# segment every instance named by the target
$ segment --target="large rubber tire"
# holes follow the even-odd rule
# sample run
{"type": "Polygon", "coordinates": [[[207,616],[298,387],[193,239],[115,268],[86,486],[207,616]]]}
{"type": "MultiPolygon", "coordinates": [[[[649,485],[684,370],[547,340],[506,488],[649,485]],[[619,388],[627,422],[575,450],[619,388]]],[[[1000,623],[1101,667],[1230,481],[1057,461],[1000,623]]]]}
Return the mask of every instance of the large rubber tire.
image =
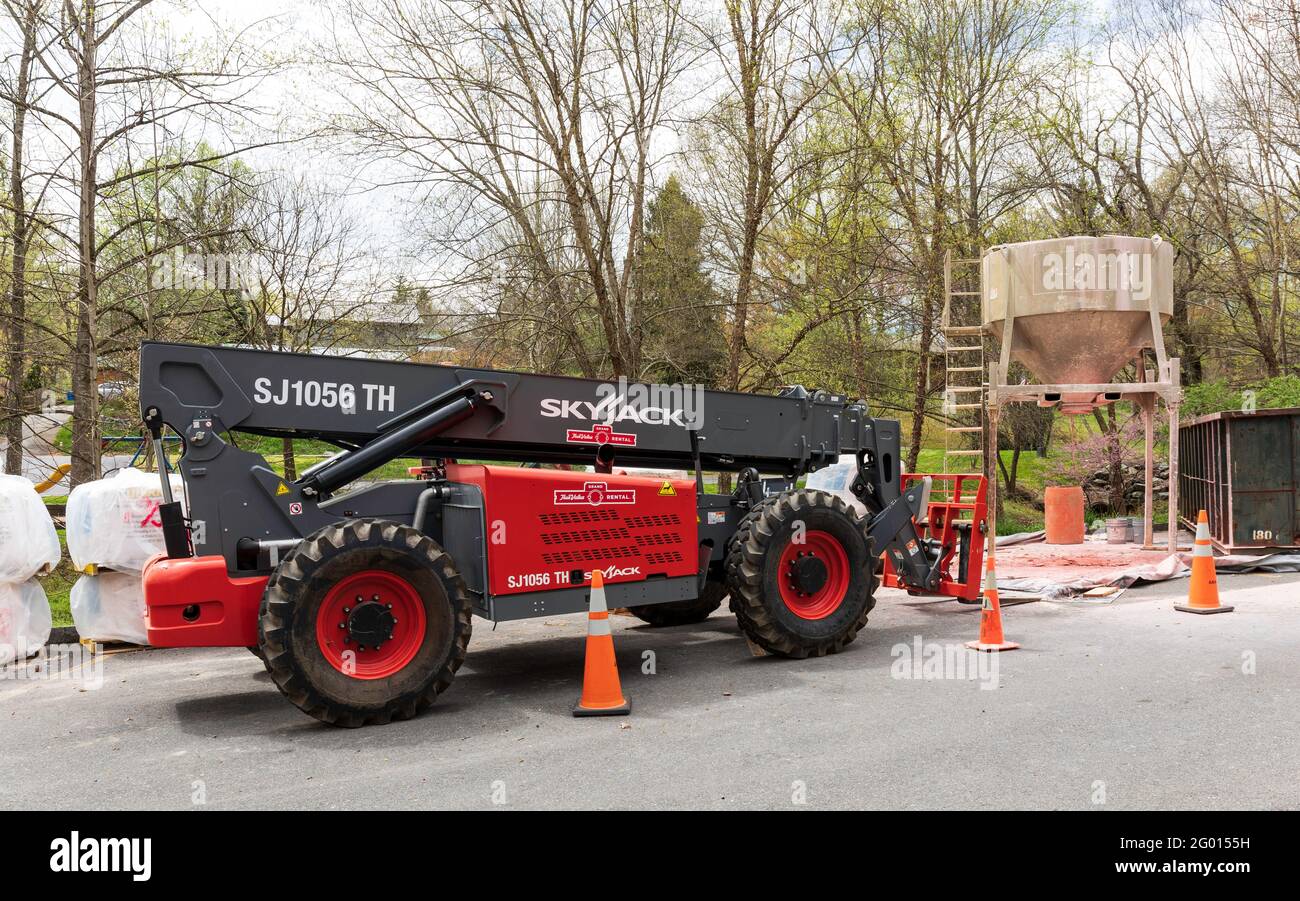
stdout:
{"type": "Polygon", "coordinates": [[[871,542],[866,533],[864,520],[839,497],[823,491],[805,489],[784,493],[758,507],[743,520],[728,548],[727,567],[732,611],[736,613],[739,627],[752,642],[771,654],[799,659],[839,652],[853,640],[864,625],[875,602],[874,593],[877,584],[871,542]],[[806,535],[818,534],[819,540],[837,544],[844,554],[840,568],[846,588],[827,612],[814,618],[798,615],[783,597],[780,582],[782,557],[793,545],[796,523],[802,522],[806,535]]]}
{"type": "Polygon", "coordinates": [[[253,655],[259,659],[268,673],[270,672],[270,667],[259,646],[255,645],[247,647],[248,649],[253,655]]]}
{"type": "Polygon", "coordinates": [[[291,702],[311,716],[336,726],[355,727],[406,719],[429,707],[450,685],[465,656],[471,633],[471,604],[466,587],[450,556],[428,536],[411,527],[381,519],[354,519],[325,527],[307,537],[283,559],[267,584],[259,619],[259,645],[274,682],[291,702]],[[411,659],[390,675],[365,678],[349,675],[328,659],[317,634],[317,615],[332,596],[331,589],[346,579],[370,575],[392,580],[423,613],[423,634],[412,637],[411,659]]]}
{"type": "Polygon", "coordinates": [[[709,579],[698,597],[694,599],[651,605],[628,607],[630,612],[651,626],[662,627],[692,624],[702,622],[721,606],[728,593],[728,587],[724,581],[709,579]]]}
{"type": "MultiPolygon", "coordinates": [[[[773,495],[764,498],[752,508],[741,518],[736,530],[726,544],[723,557],[725,576],[729,592],[732,581],[736,578],[741,558],[736,552],[737,548],[747,539],[750,529],[759,516],[777,500],[778,495],[773,495]]],[[[734,598],[730,604],[730,609],[735,613],[736,605],[734,598]]]]}

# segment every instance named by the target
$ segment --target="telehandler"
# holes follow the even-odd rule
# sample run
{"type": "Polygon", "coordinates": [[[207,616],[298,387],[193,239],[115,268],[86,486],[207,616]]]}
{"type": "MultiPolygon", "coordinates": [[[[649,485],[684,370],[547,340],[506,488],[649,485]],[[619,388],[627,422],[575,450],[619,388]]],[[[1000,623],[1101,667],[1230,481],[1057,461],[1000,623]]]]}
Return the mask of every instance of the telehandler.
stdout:
{"type": "Polygon", "coordinates": [[[276,685],[299,709],[325,722],[354,727],[412,717],[449,687],[467,652],[473,615],[495,622],[586,611],[592,570],[601,569],[610,601],[657,627],[699,622],[728,598],[743,634],[772,655],[800,658],[842,651],[867,621],[880,573],[913,593],[977,598],[985,523],[984,484],[979,476],[961,477],[943,500],[929,500],[934,479],[900,474],[900,425],[841,395],[792,386],[770,396],[413,363],[153,342],[141,346],[140,411],[160,457],[167,427],[181,436],[184,506],[164,476],[161,512],[167,553],[151,561],[143,574],[149,642],[160,647],[246,646],[262,658],[276,685]],[[325,441],[339,452],[290,480],[277,474],[262,455],[238,447],[239,434],[325,441]],[[855,460],[851,504],[838,494],[796,487],[803,475],[838,461],[843,453],[855,460]],[[403,458],[421,461],[409,478],[374,480],[374,470],[403,458]],[[704,472],[736,473],[731,494],[706,494],[704,472]],[[694,478],[665,478],[625,473],[623,466],[691,471],[694,478]],[[977,486],[961,498],[963,479],[977,486]]]}

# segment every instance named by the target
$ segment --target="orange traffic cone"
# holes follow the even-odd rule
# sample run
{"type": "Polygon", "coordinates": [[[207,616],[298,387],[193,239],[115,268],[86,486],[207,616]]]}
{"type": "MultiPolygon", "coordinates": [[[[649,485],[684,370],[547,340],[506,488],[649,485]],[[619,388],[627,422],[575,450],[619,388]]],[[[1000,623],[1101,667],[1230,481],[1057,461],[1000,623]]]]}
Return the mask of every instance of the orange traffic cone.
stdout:
{"type": "Polygon", "coordinates": [[[603,575],[599,570],[593,569],[592,576],[583,686],[582,695],[573,709],[573,716],[624,715],[630,713],[630,702],[622,695],[603,584],[603,575]]]}
{"type": "Polygon", "coordinates": [[[1004,639],[1000,614],[1000,606],[993,558],[990,554],[987,558],[984,591],[984,598],[981,611],[979,640],[966,642],[966,647],[985,652],[997,652],[1018,649],[1021,645],[1004,639]]]}
{"type": "Polygon", "coordinates": [[[1175,605],[1175,610],[1199,614],[1213,614],[1233,611],[1234,607],[1220,605],[1215,566],[1212,550],[1206,510],[1199,510],[1195,543],[1192,557],[1191,576],[1188,601],[1187,605],[1175,605]]]}

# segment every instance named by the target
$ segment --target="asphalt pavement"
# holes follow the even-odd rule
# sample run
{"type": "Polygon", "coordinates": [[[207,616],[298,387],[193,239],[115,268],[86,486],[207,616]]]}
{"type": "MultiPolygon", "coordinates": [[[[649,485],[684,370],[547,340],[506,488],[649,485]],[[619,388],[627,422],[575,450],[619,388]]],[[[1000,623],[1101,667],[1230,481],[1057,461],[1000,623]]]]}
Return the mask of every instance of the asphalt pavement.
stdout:
{"type": "Polygon", "coordinates": [[[281,696],[256,658],[243,649],[134,651],[102,657],[102,681],[30,678],[0,681],[0,807],[6,808],[870,808],[1297,808],[1300,798],[1300,575],[1220,576],[1225,602],[1238,605],[1231,614],[1203,617],[1173,612],[1187,580],[1133,589],[1112,603],[1038,602],[1004,609],[1006,631],[1023,649],[980,660],[960,647],[977,633],[977,608],[884,590],[867,627],[843,654],[803,661],[754,657],[725,606],[700,626],[653,629],[623,615],[612,618],[623,684],[634,706],[629,717],[574,719],[569,711],[579,692],[585,620],[577,615],[499,625],[476,620],[467,663],[435,707],[415,720],[353,731],[324,726],[300,713],[281,696]]]}

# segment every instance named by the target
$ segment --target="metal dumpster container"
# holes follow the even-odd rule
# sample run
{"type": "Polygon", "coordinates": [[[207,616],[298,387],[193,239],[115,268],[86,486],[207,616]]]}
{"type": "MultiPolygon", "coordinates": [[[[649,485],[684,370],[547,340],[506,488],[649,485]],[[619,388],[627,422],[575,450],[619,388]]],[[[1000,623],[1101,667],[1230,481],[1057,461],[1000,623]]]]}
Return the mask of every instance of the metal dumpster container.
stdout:
{"type": "Polygon", "coordinates": [[[1272,549],[1300,549],[1300,407],[1247,413],[1229,412],[1207,415],[1180,425],[1179,462],[1180,521],[1194,530],[1199,509],[1207,510],[1213,544],[1227,552],[1257,552],[1272,549]]]}

